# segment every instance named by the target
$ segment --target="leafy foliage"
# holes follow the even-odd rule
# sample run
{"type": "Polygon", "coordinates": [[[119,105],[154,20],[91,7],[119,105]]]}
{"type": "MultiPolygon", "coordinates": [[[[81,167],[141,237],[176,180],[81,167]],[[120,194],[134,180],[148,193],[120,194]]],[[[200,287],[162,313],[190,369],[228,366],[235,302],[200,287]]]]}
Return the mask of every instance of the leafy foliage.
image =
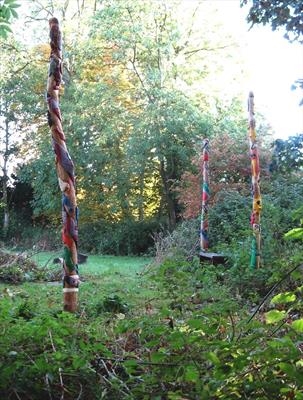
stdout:
{"type": "MultiPolygon", "coordinates": [[[[267,0],[241,0],[241,6],[249,4],[251,5],[247,18],[247,21],[252,23],[252,25],[259,24],[269,24],[273,30],[281,28],[286,31],[285,38],[291,41],[296,41],[303,42],[303,19],[302,15],[303,5],[303,0],[275,0],[271,1],[267,0]]],[[[303,79],[299,78],[293,85],[292,88],[294,89],[298,88],[303,89],[303,79]]],[[[299,104],[303,106],[303,98],[299,104]]]]}
{"type": "MultiPolygon", "coordinates": [[[[286,32],[286,37],[291,40],[302,40],[303,31],[302,22],[302,10],[303,4],[302,0],[276,0],[272,1],[262,0],[254,0],[250,8],[247,20],[253,24],[270,24],[273,30],[275,30],[281,27],[285,28],[286,32]]],[[[251,3],[249,0],[241,0],[241,6],[251,3]]]]}
{"type": "MultiPolygon", "coordinates": [[[[246,196],[250,184],[251,176],[250,166],[247,151],[247,143],[246,139],[243,135],[246,131],[244,121],[240,120],[236,124],[232,117],[229,121],[229,113],[227,111],[223,120],[218,122],[218,131],[210,132],[210,137],[209,172],[210,178],[211,198],[210,202],[213,204],[220,200],[226,191],[236,191],[246,196]],[[220,131],[224,124],[226,130],[220,131]]],[[[193,158],[191,170],[186,171],[183,173],[177,190],[180,201],[183,205],[182,215],[186,218],[196,217],[200,213],[201,207],[202,164],[201,161],[201,153],[193,158]]],[[[269,160],[268,144],[264,143],[260,148],[260,163],[262,171],[261,173],[263,178],[268,175],[267,167],[269,160]]]]}
{"type": "Polygon", "coordinates": [[[296,173],[302,170],[303,162],[302,150],[303,148],[303,134],[297,134],[299,135],[289,137],[288,139],[276,139],[273,144],[274,148],[273,152],[272,161],[270,167],[271,171],[275,173],[283,173],[281,174],[290,173],[296,173]]]}
{"type": "MultiPolygon", "coordinates": [[[[252,276],[248,270],[241,269],[244,291],[237,291],[237,297],[231,284],[232,271],[222,266],[217,267],[202,265],[196,258],[189,262],[184,259],[171,257],[158,266],[152,266],[149,271],[132,278],[134,287],[141,288],[136,292],[128,289],[123,281],[127,277],[122,272],[116,293],[112,292],[112,278],[108,282],[108,288],[102,276],[82,285],[82,307],[78,314],[68,314],[58,310],[58,289],[53,286],[41,286],[37,289],[28,285],[3,289],[0,296],[1,321],[0,350],[1,367],[0,380],[1,393],[8,398],[13,395],[34,400],[41,398],[46,392],[48,397],[56,398],[67,392],[69,397],[133,399],[138,398],[146,399],[219,398],[238,399],[240,395],[260,400],[274,396],[280,400],[302,397],[301,350],[302,320],[299,315],[302,310],[302,277],[294,289],[290,289],[284,277],[285,287],[276,287],[276,291],[268,291],[263,300],[256,298],[259,305],[252,309],[245,287],[252,276]]],[[[267,286],[268,278],[259,276],[260,281],[267,286]]]]}
{"type": "Polygon", "coordinates": [[[22,254],[11,254],[6,252],[0,251],[0,281],[7,283],[15,283],[13,284],[24,282],[43,281],[47,281],[60,280],[62,273],[59,269],[52,269],[46,266],[43,268],[39,266],[31,259],[30,255],[22,254]]]}
{"type": "MultiPolygon", "coordinates": [[[[76,164],[78,201],[83,225],[93,224],[100,220],[109,222],[154,220],[172,229],[180,218],[181,206],[175,190],[185,170],[190,170],[191,159],[196,154],[196,142],[216,124],[209,111],[213,100],[208,98],[211,85],[206,83],[208,90],[201,98],[197,89],[206,78],[214,79],[223,62],[230,62],[231,55],[239,57],[235,42],[227,35],[214,35],[207,25],[212,24],[206,15],[211,12],[211,7],[206,4],[185,6],[183,2],[155,3],[149,0],[136,4],[127,0],[99,2],[86,1],[86,7],[60,0],[56,2],[29,2],[30,26],[26,28],[31,34],[31,26],[47,40],[47,19],[53,12],[56,4],[64,38],[64,85],[61,98],[63,125],[71,155],[76,164]],[[200,21],[202,16],[205,20],[202,31],[200,21]],[[183,19],[183,12],[187,13],[188,19],[183,19]]],[[[22,111],[17,117],[23,117],[23,105],[27,105],[25,124],[22,131],[26,140],[22,145],[22,158],[27,161],[17,172],[19,178],[33,187],[33,222],[48,221],[54,224],[59,223],[59,212],[60,204],[48,129],[46,123],[43,99],[45,76],[45,62],[49,54],[49,46],[45,44],[34,45],[14,61],[27,96],[16,93],[17,105],[22,111]]],[[[239,132],[242,111],[240,106],[233,108],[237,122],[231,126],[233,130],[239,132]]],[[[222,120],[226,117],[222,99],[214,99],[218,111],[222,120]]],[[[10,53],[11,47],[4,46],[6,56],[16,57],[15,46],[10,53]]],[[[228,74],[232,80],[234,70],[228,74]]]]}
{"type": "Polygon", "coordinates": [[[9,32],[11,32],[10,23],[11,19],[14,18],[18,18],[18,14],[17,14],[16,10],[20,5],[19,3],[14,0],[2,0],[0,6],[0,37],[1,37],[5,39],[7,38],[9,32]]]}
{"type": "Polygon", "coordinates": [[[130,219],[115,223],[113,223],[102,220],[93,224],[81,225],[81,248],[89,252],[104,254],[125,255],[129,255],[133,254],[137,255],[141,255],[146,253],[152,249],[154,244],[153,235],[159,230],[160,230],[158,221],[154,220],[150,220],[138,221],[130,219]]]}

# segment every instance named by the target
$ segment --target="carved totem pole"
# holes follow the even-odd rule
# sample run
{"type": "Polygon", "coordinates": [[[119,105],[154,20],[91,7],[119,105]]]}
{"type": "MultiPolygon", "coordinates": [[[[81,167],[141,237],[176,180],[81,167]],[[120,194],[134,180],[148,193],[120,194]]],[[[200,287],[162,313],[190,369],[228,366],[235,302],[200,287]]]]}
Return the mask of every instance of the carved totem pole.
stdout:
{"type": "Polygon", "coordinates": [[[59,186],[62,193],[62,239],[64,247],[63,266],[64,273],[63,284],[63,296],[64,310],[72,312],[76,311],[78,304],[78,290],[79,285],[77,248],[78,242],[78,211],[76,199],[74,164],[67,150],[65,137],[62,126],[62,121],[59,103],[59,91],[62,78],[62,37],[57,18],[52,18],[49,20],[50,36],[50,45],[51,49],[47,85],[48,122],[50,127],[52,138],[52,142],[55,155],[55,162],[59,186]]]}
{"type": "Polygon", "coordinates": [[[251,187],[253,199],[252,210],[250,222],[253,230],[253,236],[251,248],[250,268],[259,268],[261,261],[261,211],[262,207],[260,187],[259,185],[260,177],[260,171],[258,147],[257,142],[255,126],[254,107],[254,94],[250,91],[248,101],[248,108],[249,130],[249,145],[251,164],[251,174],[252,176],[251,187]]]}

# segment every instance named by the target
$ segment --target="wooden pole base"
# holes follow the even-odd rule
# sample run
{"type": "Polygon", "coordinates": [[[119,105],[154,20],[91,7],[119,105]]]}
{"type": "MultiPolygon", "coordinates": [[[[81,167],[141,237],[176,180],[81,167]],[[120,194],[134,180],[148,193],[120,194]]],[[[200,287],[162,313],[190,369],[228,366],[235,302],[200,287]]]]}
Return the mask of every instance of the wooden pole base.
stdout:
{"type": "Polygon", "coordinates": [[[79,289],[77,288],[63,288],[63,295],[64,311],[71,312],[76,312],[78,308],[78,293],[79,289]]]}
{"type": "Polygon", "coordinates": [[[206,262],[210,263],[214,265],[223,264],[223,265],[226,264],[228,260],[227,257],[221,254],[201,251],[200,254],[200,262],[206,262]]]}

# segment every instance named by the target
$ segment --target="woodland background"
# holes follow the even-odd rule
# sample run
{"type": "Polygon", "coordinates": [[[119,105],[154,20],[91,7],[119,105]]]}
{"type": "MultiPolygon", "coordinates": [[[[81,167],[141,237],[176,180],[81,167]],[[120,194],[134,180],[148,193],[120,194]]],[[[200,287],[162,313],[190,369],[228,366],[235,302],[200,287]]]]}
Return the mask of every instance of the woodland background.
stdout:
{"type": "MultiPolygon", "coordinates": [[[[210,215],[210,236],[213,249],[222,246],[232,250],[242,248],[249,236],[250,194],[250,164],[248,152],[247,117],[241,96],[241,85],[245,80],[244,60],[241,51],[241,38],[232,36],[222,21],[218,20],[216,10],[211,1],[145,1],[135,2],[126,0],[80,1],[28,1],[19,9],[14,1],[6,0],[7,15],[14,18],[19,12],[19,27],[16,35],[9,34],[9,26],[2,23],[4,36],[1,40],[0,113],[1,190],[0,194],[1,240],[6,244],[24,247],[39,246],[50,249],[60,245],[60,198],[48,125],[46,119],[45,88],[49,53],[48,18],[55,13],[60,21],[64,39],[64,84],[61,97],[61,108],[68,149],[76,166],[78,201],[80,212],[80,247],[83,251],[107,254],[141,254],[149,252],[153,245],[155,235],[173,231],[184,222],[192,225],[192,245],[198,242],[201,195],[201,148],[204,137],[210,138],[211,148],[210,165],[212,200],[210,215]],[[217,91],[216,81],[228,71],[228,96],[217,91]]],[[[274,140],[269,121],[256,114],[260,153],[263,205],[262,225],[265,262],[268,253],[284,252],[284,233],[299,225],[302,194],[301,174],[303,132],[296,132],[287,140],[274,140]]],[[[280,26],[286,28],[287,40],[300,41],[302,30],[297,15],[302,2],[295,2],[292,6],[296,12],[290,25],[286,7],[273,5],[264,7],[257,2],[248,17],[252,23],[270,23],[274,30],[280,26]]]]}

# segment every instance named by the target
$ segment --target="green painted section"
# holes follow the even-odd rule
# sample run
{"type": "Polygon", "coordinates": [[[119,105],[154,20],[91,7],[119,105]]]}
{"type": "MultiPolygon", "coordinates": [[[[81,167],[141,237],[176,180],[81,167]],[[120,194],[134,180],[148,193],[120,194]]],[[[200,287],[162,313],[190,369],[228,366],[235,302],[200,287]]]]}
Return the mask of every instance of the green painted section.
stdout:
{"type": "Polygon", "coordinates": [[[203,189],[203,191],[207,193],[209,196],[210,194],[210,189],[208,183],[203,183],[203,187],[202,185],[203,189]]]}
{"type": "Polygon", "coordinates": [[[251,245],[251,253],[250,264],[250,268],[254,269],[256,268],[257,258],[257,244],[256,239],[257,238],[253,237],[251,245]]]}
{"type": "Polygon", "coordinates": [[[68,247],[64,246],[63,259],[64,257],[65,264],[69,271],[71,272],[75,270],[78,274],[78,265],[75,265],[73,262],[72,257],[72,253],[70,249],[68,247]]]}

